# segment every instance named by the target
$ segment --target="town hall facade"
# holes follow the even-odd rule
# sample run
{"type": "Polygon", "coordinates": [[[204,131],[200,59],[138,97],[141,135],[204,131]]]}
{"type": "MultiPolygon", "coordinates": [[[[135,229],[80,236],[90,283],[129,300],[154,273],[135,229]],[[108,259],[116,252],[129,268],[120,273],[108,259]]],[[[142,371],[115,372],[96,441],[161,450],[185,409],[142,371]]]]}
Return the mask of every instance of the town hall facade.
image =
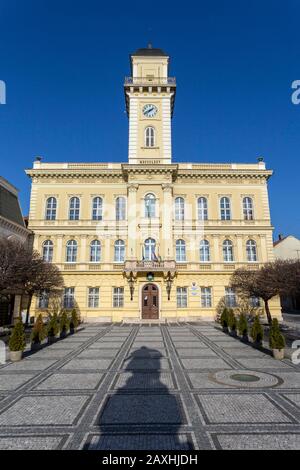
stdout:
{"type": "MultiPolygon", "coordinates": [[[[250,164],[172,162],[171,125],[176,93],[176,80],[168,74],[169,58],[165,52],[150,45],[131,54],[131,76],[125,79],[124,89],[129,125],[128,163],[47,163],[38,158],[31,169],[26,171],[32,181],[29,227],[34,233],[34,248],[42,254],[45,260],[55,263],[63,274],[65,285],[63,303],[66,308],[76,307],[86,321],[191,320],[201,318],[214,319],[218,304],[224,299],[229,306],[235,306],[237,299],[229,284],[231,274],[238,268],[255,269],[274,258],[267,183],[273,171],[267,170],[262,159],[250,164]]],[[[35,300],[34,312],[46,310],[49,299],[46,292],[35,300]]],[[[280,304],[275,300],[271,303],[272,313],[280,315],[280,304]]]]}

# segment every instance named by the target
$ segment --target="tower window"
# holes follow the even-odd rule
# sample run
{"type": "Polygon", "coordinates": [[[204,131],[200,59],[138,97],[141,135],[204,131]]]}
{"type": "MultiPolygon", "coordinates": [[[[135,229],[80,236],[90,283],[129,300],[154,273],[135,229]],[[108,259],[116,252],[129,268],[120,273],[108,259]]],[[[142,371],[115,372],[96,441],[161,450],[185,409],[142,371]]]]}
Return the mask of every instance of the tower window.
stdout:
{"type": "Polygon", "coordinates": [[[147,127],[145,130],[145,147],[154,147],[155,145],[155,129],[152,127],[147,127]]]}

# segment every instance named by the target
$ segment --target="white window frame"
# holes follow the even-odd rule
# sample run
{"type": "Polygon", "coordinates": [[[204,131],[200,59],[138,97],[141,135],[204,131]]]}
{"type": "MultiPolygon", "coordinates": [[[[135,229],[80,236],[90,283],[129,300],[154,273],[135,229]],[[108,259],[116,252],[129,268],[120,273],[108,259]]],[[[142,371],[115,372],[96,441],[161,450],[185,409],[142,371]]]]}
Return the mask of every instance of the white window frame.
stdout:
{"type": "Polygon", "coordinates": [[[49,305],[49,291],[45,289],[39,293],[38,300],[38,308],[41,309],[47,309],[49,305]]]}
{"type": "Polygon", "coordinates": [[[72,239],[73,240],[68,240],[66,244],[66,263],[75,263],[77,262],[78,250],[78,244],[76,240],[72,239]]]}
{"type": "Polygon", "coordinates": [[[176,262],[185,262],[187,261],[186,254],[186,244],[185,240],[181,239],[177,239],[175,244],[176,262]]]}
{"type": "Polygon", "coordinates": [[[206,197],[203,196],[199,196],[197,200],[197,216],[199,221],[209,220],[208,219],[208,201],[206,197]]]}
{"type": "Polygon", "coordinates": [[[75,302],[75,288],[73,287],[67,287],[64,289],[63,302],[63,307],[66,309],[70,309],[74,308],[75,302]]]}
{"type": "Polygon", "coordinates": [[[100,300],[100,291],[99,287],[89,287],[88,290],[88,308],[99,308],[100,300]]]}
{"type": "Polygon", "coordinates": [[[187,308],[188,306],[188,288],[186,287],[177,287],[176,290],[176,296],[177,308],[187,308]]]}
{"type": "Polygon", "coordinates": [[[112,290],[113,295],[112,304],[113,308],[123,308],[124,306],[124,287],[113,287],[113,292],[112,290]]]}
{"type": "Polygon", "coordinates": [[[92,220],[96,221],[100,221],[103,220],[103,201],[102,197],[98,196],[97,196],[92,199],[92,220]]]}
{"type": "Polygon", "coordinates": [[[69,220],[72,221],[76,221],[80,219],[80,205],[81,207],[80,199],[78,196],[74,196],[70,198],[69,203],[69,220]],[[76,202],[75,203],[75,204],[72,203],[76,202]]]}
{"type": "Polygon", "coordinates": [[[90,262],[93,263],[100,263],[101,261],[101,254],[102,248],[101,243],[99,240],[95,239],[91,241],[90,246],[90,262]]]}
{"type": "Polygon", "coordinates": [[[115,241],[114,246],[114,262],[117,263],[123,263],[125,260],[125,241],[121,239],[119,239],[115,241]]]}
{"type": "Polygon", "coordinates": [[[245,196],[243,199],[242,203],[243,213],[243,219],[248,221],[253,220],[254,220],[253,200],[250,196],[245,196]]]}
{"type": "Polygon", "coordinates": [[[222,197],[221,197],[219,202],[220,206],[220,219],[223,221],[232,220],[231,207],[231,201],[229,197],[225,196],[224,196],[222,197]]]}
{"type": "Polygon", "coordinates": [[[45,262],[51,263],[53,260],[54,246],[52,240],[48,239],[44,241],[42,247],[42,257],[45,262]]]}
{"type": "Polygon", "coordinates": [[[199,258],[201,263],[211,262],[210,261],[210,244],[208,240],[204,239],[201,239],[199,245],[199,258]]]}
{"type": "Polygon", "coordinates": [[[115,200],[115,211],[116,221],[121,221],[126,220],[126,198],[123,196],[117,196],[115,200]]]}
{"type": "Polygon", "coordinates": [[[156,217],[156,196],[152,193],[148,193],[145,195],[144,202],[144,208],[145,218],[152,218],[156,217]]]}
{"type": "Polygon", "coordinates": [[[201,287],[201,308],[212,308],[212,287],[201,287]]]}
{"type": "Polygon", "coordinates": [[[174,201],[175,216],[175,220],[177,221],[181,221],[185,220],[185,201],[183,197],[181,196],[177,196],[174,201]]]}
{"type": "Polygon", "coordinates": [[[237,305],[237,301],[236,294],[233,288],[229,287],[225,287],[225,303],[227,307],[231,308],[235,308],[237,305]]]}
{"type": "Polygon", "coordinates": [[[246,243],[246,251],[247,261],[250,262],[256,262],[258,261],[257,250],[257,244],[255,240],[252,239],[248,239],[246,243]]]}
{"type": "Polygon", "coordinates": [[[51,196],[46,199],[45,210],[45,220],[49,221],[54,220],[56,220],[57,210],[57,198],[53,196],[51,196]],[[50,202],[50,206],[49,204],[50,202]]]}
{"type": "Polygon", "coordinates": [[[150,148],[156,147],[155,146],[156,136],[156,132],[154,127],[152,126],[147,126],[145,129],[144,139],[145,147],[150,148]]]}
{"type": "Polygon", "coordinates": [[[155,254],[156,246],[156,240],[150,237],[146,239],[144,243],[144,259],[148,261],[152,260],[153,258],[153,254],[155,254]]]}
{"type": "Polygon", "coordinates": [[[223,261],[226,263],[230,263],[234,262],[234,253],[233,244],[231,240],[227,239],[225,240],[224,240],[222,245],[223,257],[223,261]]]}

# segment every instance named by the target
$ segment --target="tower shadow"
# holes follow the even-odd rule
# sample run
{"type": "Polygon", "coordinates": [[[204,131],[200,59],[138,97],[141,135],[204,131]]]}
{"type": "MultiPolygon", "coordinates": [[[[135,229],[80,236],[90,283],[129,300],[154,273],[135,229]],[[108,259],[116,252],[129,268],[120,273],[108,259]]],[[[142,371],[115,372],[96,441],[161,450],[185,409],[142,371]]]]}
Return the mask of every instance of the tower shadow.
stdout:
{"type": "Polygon", "coordinates": [[[172,393],[175,386],[174,380],[170,370],[165,370],[162,361],[167,361],[159,350],[143,346],[133,352],[124,360],[123,369],[118,375],[114,385],[115,392],[107,399],[98,422],[102,434],[99,438],[89,443],[89,449],[106,450],[189,450],[194,449],[189,433],[180,430],[182,424],[187,424],[186,416],[180,398],[177,393],[172,393]]]}

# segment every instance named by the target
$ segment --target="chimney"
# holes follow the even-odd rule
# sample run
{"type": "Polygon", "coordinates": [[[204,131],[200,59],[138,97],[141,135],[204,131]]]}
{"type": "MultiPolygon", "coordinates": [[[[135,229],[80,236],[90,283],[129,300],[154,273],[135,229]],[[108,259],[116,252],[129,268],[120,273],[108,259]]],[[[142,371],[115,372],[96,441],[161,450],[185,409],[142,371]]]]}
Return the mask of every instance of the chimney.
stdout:
{"type": "Polygon", "coordinates": [[[279,234],[278,239],[279,241],[283,240],[284,237],[283,234],[279,234]]]}

